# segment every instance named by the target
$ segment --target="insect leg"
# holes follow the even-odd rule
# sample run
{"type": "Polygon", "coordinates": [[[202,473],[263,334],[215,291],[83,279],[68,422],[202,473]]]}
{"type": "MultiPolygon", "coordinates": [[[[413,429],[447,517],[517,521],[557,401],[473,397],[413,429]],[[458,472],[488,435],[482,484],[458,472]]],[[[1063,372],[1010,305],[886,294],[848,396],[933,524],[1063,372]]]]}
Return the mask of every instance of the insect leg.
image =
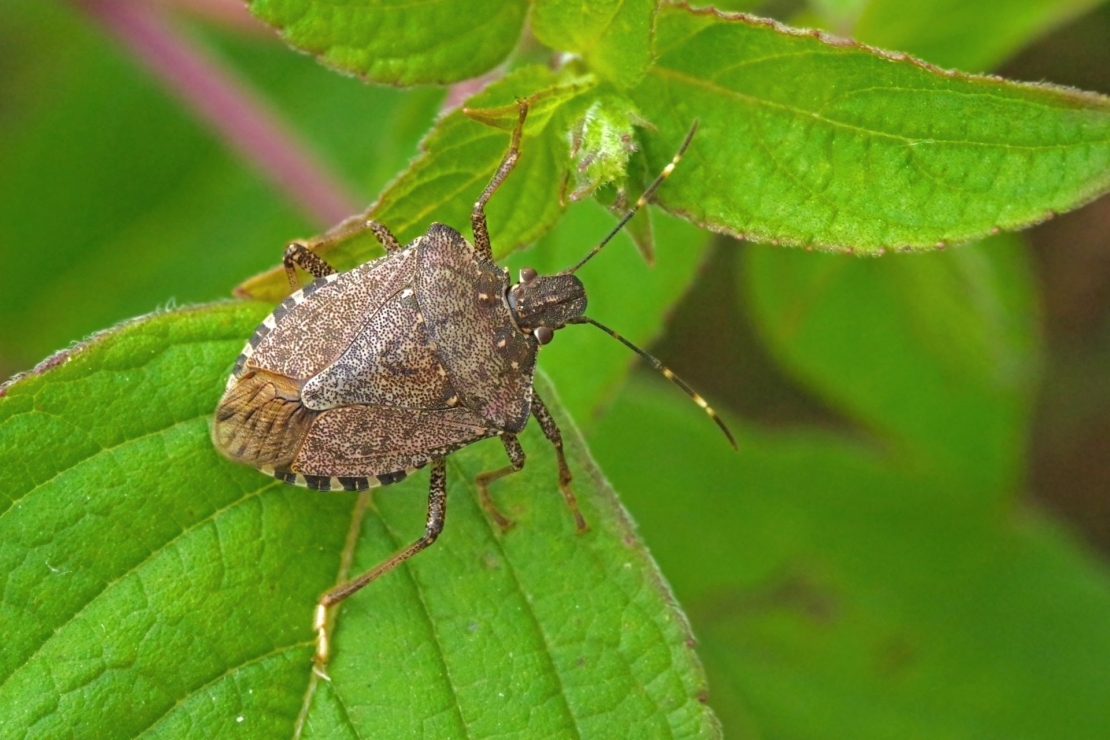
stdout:
{"type": "Polygon", "coordinates": [[[475,481],[479,491],[479,500],[481,505],[495,522],[503,531],[512,526],[512,521],[505,517],[497,508],[488,491],[488,484],[496,480],[522,469],[525,463],[525,454],[515,435],[506,433],[500,436],[511,464],[495,471],[480,474],[475,481]]]}
{"type": "Polygon", "coordinates": [[[370,220],[366,222],[366,227],[371,231],[387,253],[400,250],[402,246],[398,240],[386,226],[374,220],[370,220]]]}
{"type": "Polygon", "coordinates": [[[433,461],[431,468],[428,508],[425,531],[422,537],[363,575],[336,587],[322,595],[318,603],[315,622],[317,637],[316,662],[321,665],[326,663],[328,655],[327,610],[432,544],[442,531],[446,513],[446,471],[444,459],[433,461]]]}
{"type": "Polygon", "coordinates": [[[316,253],[368,230],[369,230],[388,253],[402,248],[398,240],[384,225],[369,219],[360,214],[346,219],[322,235],[289,244],[286,249],[283,263],[293,289],[296,290],[299,286],[296,280],[294,264],[318,278],[335,273],[334,269],[316,253]]]}
{"type": "Polygon", "coordinates": [[[528,104],[524,101],[519,101],[519,120],[513,131],[510,147],[494,175],[474,206],[472,211],[471,218],[475,249],[481,257],[493,262],[492,248],[490,241],[484,208],[487,202],[516,164],[520,150],[520,142],[524,124],[528,111],[528,104]]]}
{"type": "Polygon", "coordinates": [[[532,406],[532,414],[537,420],[544,434],[555,448],[559,471],[559,485],[565,500],[574,517],[577,530],[581,533],[588,531],[589,527],[580,511],[576,498],[570,486],[572,476],[565,457],[563,443],[560,431],[553,417],[542,401],[538,394],[533,393],[532,406]]]}
{"type": "Polygon", "coordinates": [[[317,279],[336,272],[329,264],[308,248],[305,243],[293,242],[286,247],[283,258],[283,264],[291,287],[294,291],[300,288],[295,268],[297,265],[317,279]]]}

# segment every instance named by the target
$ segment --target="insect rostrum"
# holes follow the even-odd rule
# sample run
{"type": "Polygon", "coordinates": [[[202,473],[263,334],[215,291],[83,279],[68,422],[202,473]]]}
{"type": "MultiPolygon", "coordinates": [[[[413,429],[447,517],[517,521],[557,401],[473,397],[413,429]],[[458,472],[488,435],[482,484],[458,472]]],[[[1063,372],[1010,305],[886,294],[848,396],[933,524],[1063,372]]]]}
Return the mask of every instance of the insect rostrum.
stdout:
{"type": "Polygon", "coordinates": [[[476,478],[482,507],[503,530],[511,525],[489,497],[489,483],[523,468],[526,456],[516,437],[533,415],[557,453],[559,485],[580,532],[588,529],[575,501],[559,428],[533,387],[537,349],[568,323],[593,323],[632,347],[685,389],[720,424],[705,402],[655,360],[585,315],[587,300],[584,284],[572,273],[599,251],[673,169],[690,139],[612,233],[576,266],[555,275],[540,275],[527,267],[513,285],[507,271],[494,263],[483,207],[517,162],[527,106],[522,103],[510,148],[472,211],[473,246],[453,228],[437,223],[404,248],[384,225],[359,220],[351,229],[287,247],[284,264],[294,290],[257,329],[237,361],[215,415],[211,436],[219,452],[287,482],[318,490],[358,490],[395,483],[421,467],[432,465],[428,510],[424,535],[367,573],[322,595],[317,612],[318,662],[327,659],[326,610],[434,542],[443,528],[446,504],[445,456],[480,439],[499,436],[511,464],[476,478]],[[373,231],[387,255],[340,274],[310,249],[362,229],[373,231]],[[297,291],[297,266],[312,274],[316,280],[297,291]]]}

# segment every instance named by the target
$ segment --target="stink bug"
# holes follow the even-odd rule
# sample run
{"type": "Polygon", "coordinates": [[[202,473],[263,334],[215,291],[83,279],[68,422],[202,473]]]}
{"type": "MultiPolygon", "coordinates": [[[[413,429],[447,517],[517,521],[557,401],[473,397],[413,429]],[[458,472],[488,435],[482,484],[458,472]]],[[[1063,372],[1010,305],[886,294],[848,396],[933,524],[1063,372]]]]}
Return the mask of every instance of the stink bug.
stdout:
{"type": "Polygon", "coordinates": [[[526,456],[516,437],[533,415],[556,451],[559,485],[580,533],[587,529],[574,495],[559,428],[532,386],[537,353],[566,324],[592,323],[634,350],[692,397],[715,420],[735,447],[732,435],[705,401],[657,360],[584,314],[587,302],[584,286],[573,273],[600,251],[669,176],[693,137],[693,127],[674,158],[605,239],[574,267],[554,275],[541,275],[526,267],[515,285],[493,260],[484,207],[517,162],[527,105],[522,103],[509,150],[472,210],[473,247],[458,231],[436,222],[404,248],[386,227],[374,221],[353,220],[313,242],[288,245],[283,262],[294,291],[262,322],[239,356],[216,411],[211,434],[216,448],[230,459],[248,464],[285,482],[323,491],[364,489],[398,482],[417,469],[431,465],[428,511],[424,535],[370,571],[323,594],[316,609],[317,662],[327,661],[326,616],[329,608],[433,543],[443,529],[446,503],[446,455],[479,440],[499,436],[512,464],[476,478],[482,506],[503,530],[511,525],[490,499],[488,484],[523,468],[526,456]],[[340,274],[311,250],[365,229],[370,230],[386,251],[385,256],[340,274]],[[296,266],[314,275],[315,281],[298,290],[296,266]]]}

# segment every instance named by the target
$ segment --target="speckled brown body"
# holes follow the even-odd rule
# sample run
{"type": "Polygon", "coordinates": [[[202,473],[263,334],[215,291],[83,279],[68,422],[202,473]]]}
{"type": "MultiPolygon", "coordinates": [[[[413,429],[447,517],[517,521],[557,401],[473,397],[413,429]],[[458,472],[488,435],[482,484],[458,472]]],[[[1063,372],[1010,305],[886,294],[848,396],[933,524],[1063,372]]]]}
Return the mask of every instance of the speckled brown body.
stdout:
{"type": "Polygon", "coordinates": [[[228,458],[250,464],[284,481],[320,490],[356,490],[396,482],[410,472],[477,440],[523,429],[531,411],[537,340],[517,328],[507,301],[509,273],[478,254],[456,230],[434,223],[425,234],[406,247],[344,273],[326,275],[284,300],[258,328],[238,360],[216,413],[212,440],[228,458]]]}

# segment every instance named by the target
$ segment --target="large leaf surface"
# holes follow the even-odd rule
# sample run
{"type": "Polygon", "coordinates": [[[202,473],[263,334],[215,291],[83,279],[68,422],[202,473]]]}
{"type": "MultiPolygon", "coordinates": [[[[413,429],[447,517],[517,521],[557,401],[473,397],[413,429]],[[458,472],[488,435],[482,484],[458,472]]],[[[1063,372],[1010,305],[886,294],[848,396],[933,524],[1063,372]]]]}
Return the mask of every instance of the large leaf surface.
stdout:
{"type": "Polygon", "coordinates": [[[506,0],[502,2],[482,2],[478,0],[428,0],[418,3],[389,0],[355,0],[339,3],[322,0],[250,0],[249,6],[252,13],[279,29],[285,39],[298,48],[316,55],[325,63],[338,69],[359,74],[374,82],[402,85],[455,82],[482,74],[501,62],[517,44],[523,27],[527,6],[525,0],[506,0]]]}
{"type": "Polygon", "coordinates": [[[657,197],[663,206],[711,228],[766,241],[875,253],[888,249],[923,249],[978,238],[998,230],[1020,228],[1089,200],[1110,187],[1110,100],[1078,91],[944,72],[901,55],[892,55],[751,18],[671,6],[661,11],[657,24],[657,61],[631,96],[660,133],[643,141],[651,166],[662,168],[695,118],[702,123],[684,164],[657,197]]]}
{"type": "Polygon", "coordinates": [[[534,427],[522,439],[531,461],[522,473],[495,485],[494,496],[518,524],[505,535],[489,524],[477,504],[473,476],[505,463],[497,442],[475,445],[450,459],[448,527],[435,547],[342,605],[328,684],[311,680],[312,612],[317,595],[336,581],[346,552],[357,571],[417,536],[423,525],[427,475],[376,492],[359,520],[357,494],[320,494],[283,485],[216,455],[208,438],[209,416],[244,339],[268,309],[259,303],[235,303],[157,315],[99,336],[6,388],[0,403],[0,457],[7,472],[0,500],[0,568],[6,575],[0,605],[5,632],[0,664],[0,737],[52,737],[70,733],[101,738],[162,737],[289,736],[306,706],[301,729],[304,737],[446,735],[467,733],[469,737],[626,737],[630,727],[647,736],[714,737],[715,720],[699,698],[705,690],[683,617],[547,385],[542,387],[567,436],[575,486],[593,532],[578,537],[557,489],[553,452],[534,427]]]}

